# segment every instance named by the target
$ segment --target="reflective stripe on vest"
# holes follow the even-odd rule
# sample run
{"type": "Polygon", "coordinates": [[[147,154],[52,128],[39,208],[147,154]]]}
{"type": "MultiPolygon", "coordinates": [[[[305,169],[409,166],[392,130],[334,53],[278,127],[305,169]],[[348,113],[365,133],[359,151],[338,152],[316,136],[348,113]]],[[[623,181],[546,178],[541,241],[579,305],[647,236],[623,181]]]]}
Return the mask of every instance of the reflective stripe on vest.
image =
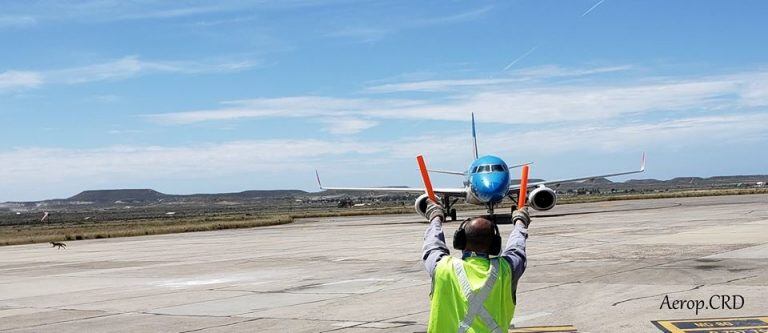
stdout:
{"type": "Polygon", "coordinates": [[[498,258],[492,258],[489,269],[488,276],[482,288],[475,292],[472,291],[469,280],[461,260],[454,260],[453,265],[455,272],[463,293],[468,302],[468,310],[464,318],[459,325],[458,333],[464,333],[468,331],[477,315],[490,331],[496,333],[502,333],[499,326],[485,308],[484,303],[491,291],[497,279],[499,265],[498,258]]]}

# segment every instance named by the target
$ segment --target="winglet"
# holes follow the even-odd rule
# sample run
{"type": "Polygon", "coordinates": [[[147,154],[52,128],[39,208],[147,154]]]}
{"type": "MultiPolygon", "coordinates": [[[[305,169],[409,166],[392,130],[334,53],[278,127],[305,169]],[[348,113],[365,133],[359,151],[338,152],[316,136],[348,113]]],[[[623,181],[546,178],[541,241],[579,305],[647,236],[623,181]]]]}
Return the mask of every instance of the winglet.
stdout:
{"type": "Polygon", "coordinates": [[[325,190],[324,189],[321,183],[318,171],[317,172],[317,168],[315,171],[316,173],[316,177],[318,185],[321,190],[325,190]]]}
{"type": "Polygon", "coordinates": [[[640,171],[643,172],[645,171],[646,167],[646,154],[644,151],[642,155],[640,171]]]}
{"type": "Polygon", "coordinates": [[[478,151],[476,133],[474,114],[472,111],[471,115],[472,123],[472,130],[473,146],[474,158],[477,159],[479,158],[478,151]]]}

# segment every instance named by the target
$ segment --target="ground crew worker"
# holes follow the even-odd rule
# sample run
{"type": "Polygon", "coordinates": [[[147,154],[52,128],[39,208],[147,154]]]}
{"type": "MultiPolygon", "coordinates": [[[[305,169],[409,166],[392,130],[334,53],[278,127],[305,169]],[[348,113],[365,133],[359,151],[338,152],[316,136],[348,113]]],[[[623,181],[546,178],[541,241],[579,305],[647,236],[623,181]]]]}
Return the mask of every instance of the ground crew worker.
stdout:
{"type": "Polygon", "coordinates": [[[454,247],[463,252],[461,258],[450,257],[442,229],[444,218],[443,207],[430,200],[425,215],[430,222],[424,238],[423,253],[423,262],[432,279],[431,303],[428,332],[433,333],[456,332],[507,332],[513,316],[516,302],[516,286],[526,267],[526,257],[525,248],[530,217],[526,207],[513,213],[512,220],[515,226],[508,238],[505,249],[501,252],[501,237],[495,223],[481,217],[466,220],[459,227],[454,236],[454,247]]]}

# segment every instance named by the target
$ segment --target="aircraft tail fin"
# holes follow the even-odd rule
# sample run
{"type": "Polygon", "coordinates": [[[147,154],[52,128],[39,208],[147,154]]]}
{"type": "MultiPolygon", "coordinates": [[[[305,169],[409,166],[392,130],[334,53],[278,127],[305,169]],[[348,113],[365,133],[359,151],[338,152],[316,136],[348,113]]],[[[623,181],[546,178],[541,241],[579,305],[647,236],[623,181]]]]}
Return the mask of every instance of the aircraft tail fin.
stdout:
{"type": "Polygon", "coordinates": [[[316,177],[317,182],[320,189],[323,190],[325,189],[322,185],[321,183],[319,174],[317,169],[315,169],[316,177]]]}
{"type": "Polygon", "coordinates": [[[476,131],[475,124],[474,113],[471,114],[472,120],[472,133],[473,145],[474,159],[478,159],[479,157],[477,144],[476,131]]]}

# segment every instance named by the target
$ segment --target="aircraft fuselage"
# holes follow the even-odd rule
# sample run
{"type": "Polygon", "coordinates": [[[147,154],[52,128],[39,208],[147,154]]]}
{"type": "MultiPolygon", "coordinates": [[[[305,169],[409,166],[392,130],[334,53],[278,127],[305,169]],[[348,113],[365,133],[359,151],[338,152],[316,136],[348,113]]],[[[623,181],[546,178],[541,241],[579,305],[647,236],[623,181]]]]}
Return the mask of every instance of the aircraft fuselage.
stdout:
{"type": "Polygon", "coordinates": [[[508,194],[510,182],[510,175],[508,166],[501,158],[490,155],[479,157],[479,158],[472,162],[467,172],[467,179],[465,183],[468,188],[466,201],[470,203],[480,205],[495,204],[502,201],[508,194]]]}

